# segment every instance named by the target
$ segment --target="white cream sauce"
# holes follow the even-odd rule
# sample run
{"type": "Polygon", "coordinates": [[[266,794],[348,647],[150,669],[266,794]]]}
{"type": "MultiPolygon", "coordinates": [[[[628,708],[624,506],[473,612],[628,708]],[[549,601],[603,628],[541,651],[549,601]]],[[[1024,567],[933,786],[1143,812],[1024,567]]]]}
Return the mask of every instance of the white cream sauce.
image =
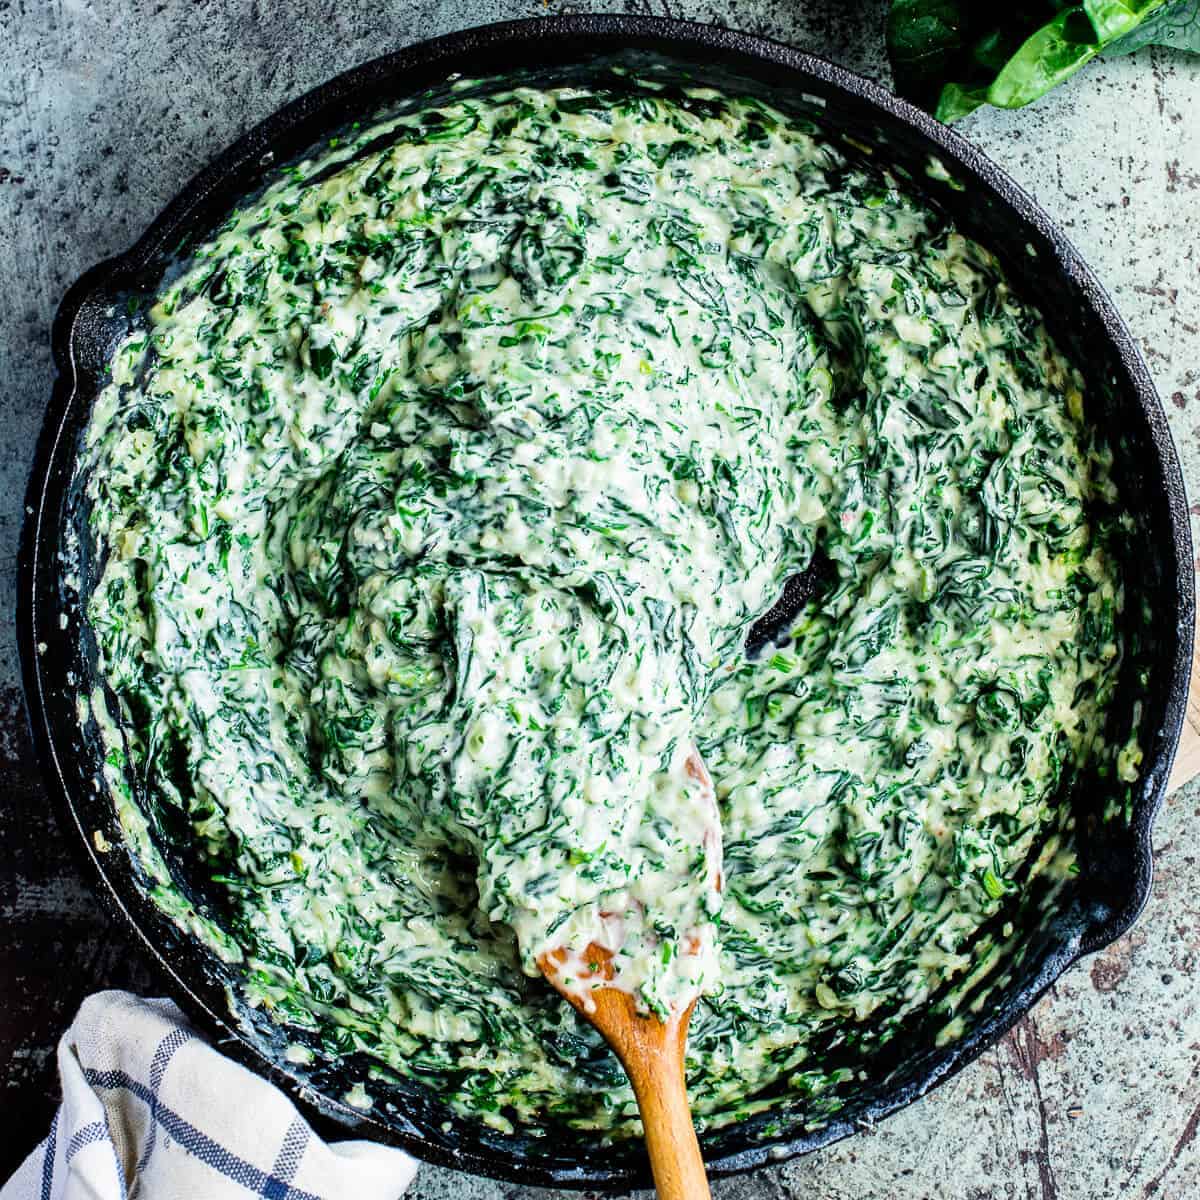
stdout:
{"type": "Polygon", "coordinates": [[[599,1039],[536,977],[538,957],[560,949],[587,988],[589,944],[614,953],[619,983],[662,1016],[704,992],[692,1029],[688,1073],[694,1108],[713,1123],[838,1085],[815,1046],[876,1040],[986,957],[985,926],[1029,884],[1028,865],[1069,862],[1063,791],[1073,771],[1106,758],[1101,716],[1116,679],[1122,587],[1100,512],[1117,513],[1107,453],[1083,422],[1082,382],[988,255],[885,173],[852,165],[829,141],[757,102],[617,80],[609,92],[523,90],[393,120],[298,166],[226,222],[118,352],[93,420],[86,454],[93,538],[105,565],[88,610],[115,702],[112,777],[131,837],[156,864],[158,898],[239,958],[238,988],[322,1056],[365,1052],[383,1072],[419,1076],[461,1109],[500,1126],[632,1128],[630,1090],[599,1039]],[[832,580],[779,646],[747,659],[747,631],[816,552],[829,558],[832,580]],[[151,840],[170,847],[204,911],[176,896],[151,840]],[[698,747],[716,794],[686,769],[698,747]]]}

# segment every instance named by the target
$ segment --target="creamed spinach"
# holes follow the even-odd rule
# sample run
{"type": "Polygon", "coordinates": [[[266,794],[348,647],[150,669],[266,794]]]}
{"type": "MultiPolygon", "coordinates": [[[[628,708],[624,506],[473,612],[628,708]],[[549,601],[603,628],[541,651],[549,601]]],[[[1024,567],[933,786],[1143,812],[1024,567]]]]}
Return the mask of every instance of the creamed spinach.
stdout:
{"type": "Polygon", "coordinates": [[[1061,798],[1072,773],[1107,756],[1129,777],[1138,749],[1106,748],[1100,729],[1119,663],[1122,587],[1111,543],[1110,455],[1084,424],[1082,382],[988,254],[883,170],[858,165],[816,131],[754,100],[615,77],[611,87],[509,90],[383,120],[290,169],[196,252],[119,350],[90,428],[85,467],[99,577],[88,606],[106,684],[111,773],[129,835],[158,878],[156,895],[234,960],[239,994],[328,1058],[364,1052],[380,1076],[415,1077],[491,1124],[633,1130],[633,1096],[600,1039],[536,975],[539,954],[598,942],[615,952],[619,982],[660,1015],[703,990],[689,1045],[690,1096],[701,1119],[718,1124],[797,1092],[818,1100],[836,1076],[815,1048],[889,1030],[975,966],[976,937],[1037,871],[1070,869],[1069,817],[1061,798]],[[827,583],[778,640],[748,656],[747,631],[819,554],[827,583]],[[193,910],[150,845],[170,842],[193,910]]]}

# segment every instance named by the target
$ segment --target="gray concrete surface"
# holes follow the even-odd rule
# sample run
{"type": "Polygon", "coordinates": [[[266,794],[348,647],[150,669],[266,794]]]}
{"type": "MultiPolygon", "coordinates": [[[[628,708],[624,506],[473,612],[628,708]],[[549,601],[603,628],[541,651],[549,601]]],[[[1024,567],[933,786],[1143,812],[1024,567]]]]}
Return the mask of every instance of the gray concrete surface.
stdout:
{"type": "MultiPolygon", "coordinates": [[[[63,290],[91,262],[126,247],[193,172],[244,129],[314,83],[387,49],[473,23],[569,10],[550,1],[458,0],[438,5],[394,0],[0,0],[0,606],[12,613],[15,557],[26,472],[51,378],[47,330],[63,290]]],[[[1077,966],[997,1048],[926,1100],[866,1134],[812,1157],[716,1186],[717,1199],[1000,1200],[1128,1197],[1179,1200],[1200,1195],[1200,996],[1196,979],[1200,946],[1200,791],[1193,786],[1169,799],[1157,830],[1158,873],[1151,907],[1133,934],[1100,956],[1077,966]]],[[[973,116],[961,130],[1011,171],[1068,230],[1110,289],[1146,351],[1184,457],[1191,494],[1200,496],[1200,60],[1155,51],[1098,65],[1029,111],[973,116]]],[[[52,1102],[52,1040],[83,993],[102,983],[149,986],[135,956],[95,909],[46,813],[23,730],[11,621],[0,622],[0,1129],[0,1171],[30,1148],[52,1102]]],[[[669,15],[717,21],[783,39],[885,80],[880,0],[741,0],[720,8],[674,0],[669,15]]],[[[423,1168],[413,1200],[534,1200],[551,1194],[423,1168]]]]}

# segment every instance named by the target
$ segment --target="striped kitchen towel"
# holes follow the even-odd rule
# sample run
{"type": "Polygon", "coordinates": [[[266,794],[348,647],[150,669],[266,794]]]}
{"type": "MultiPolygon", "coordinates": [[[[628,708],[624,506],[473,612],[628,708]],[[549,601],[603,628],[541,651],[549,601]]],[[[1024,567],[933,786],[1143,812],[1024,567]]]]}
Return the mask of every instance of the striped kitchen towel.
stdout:
{"type": "Polygon", "coordinates": [[[49,1134],[0,1191],[1,1200],[241,1200],[251,1197],[287,1200],[392,1200],[404,1192],[416,1173],[416,1162],[403,1152],[364,1141],[323,1142],[278,1089],[210,1047],[169,1000],[144,1000],[120,991],[107,991],[87,998],[58,1046],[58,1060],[63,1099],[49,1134]]]}

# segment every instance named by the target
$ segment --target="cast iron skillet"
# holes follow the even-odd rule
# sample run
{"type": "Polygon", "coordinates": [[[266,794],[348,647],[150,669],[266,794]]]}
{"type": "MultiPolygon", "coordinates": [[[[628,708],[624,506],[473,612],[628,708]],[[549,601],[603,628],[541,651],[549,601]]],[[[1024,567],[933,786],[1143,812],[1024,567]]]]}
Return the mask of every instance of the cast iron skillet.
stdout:
{"type": "Polygon", "coordinates": [[[282,1034],[260,1014],[229,1007],[226,968],[146,897],[144,873],[125,848],[106,790],[95,785],[102,752],[93,723],[78,720],[78,698],[92,686],[95,647],[80,614],[79,592],[87,593],[92,565],[77,535],[87,514],[72,480],[79,438],[111,352],[131,326],[129,299],[154,291],[181,251],[210,232],[233,205],[290,160],[348,123],[461,75],[467,78],[527,71],[539,82],[592,77],[618,60],[632,66],[663,56],[699,81],[735,87],[820,122],[854,154],[866,153],[897,167],[959,224],[998,254],[1017,289],[1040,304],[1060,344],[1087,375],[1089,413],[1112,438],[1117,482],[1137,523],[1127,573],[1126,661],[1109,733],[1123,740],[1136,727],[1145,755],[1133,786],[1091,777],[1072,789],[1083,867],[1071,888],[1054,897],[1033,886],[1004,916],[1017,923],[1023,948],[1006,971],[967,994],[962,1039],[939,1046],[932,1017],[920,1016],[887,1045],[834,1043],[824,1049],[828,1058],[864,1072],[843,1088],[844,1107],[821,1124],[813,1104],[797,1094],[781,1110],[702,1135],[711,1173],[724,1176],[824,1146],[916,1099],[978,1054],[1016,1021],[1070,964],[1125,932],[1146,902],[1151,878],[1151,824],[1165,787],[1183,718],[1193,630],[1192,553],[1180,470],[1159,400],[1130,334],[1078,254],[1031,199],[974,147],[926,115],[846,70],[764,39],[706,26],[641,17],[579,16],[490,26],[427,42],[360,66],[294,102],[246,135],[192,181],[130,251],[89,271],[66,296],[53,330],[58,375],[32,475],[20,563],[19,618],[26,696],[47,780],[102,896],[162,970],[166,989],[226,1052],[284,1088],[324,1132],[394,1143],[431,1162],[531,1184],[623,1188],[647,1181],[645,1154],[636,1142],[607,1147],[564,1129],[547,1136],[502,1135],[451,1115],[433,1090],[409,1083],[385,1091],[373,1109],[361,1113],[341,1100],[366,1065],[356,1058],[308,1070],[284,1062],[282,1034]]]}

